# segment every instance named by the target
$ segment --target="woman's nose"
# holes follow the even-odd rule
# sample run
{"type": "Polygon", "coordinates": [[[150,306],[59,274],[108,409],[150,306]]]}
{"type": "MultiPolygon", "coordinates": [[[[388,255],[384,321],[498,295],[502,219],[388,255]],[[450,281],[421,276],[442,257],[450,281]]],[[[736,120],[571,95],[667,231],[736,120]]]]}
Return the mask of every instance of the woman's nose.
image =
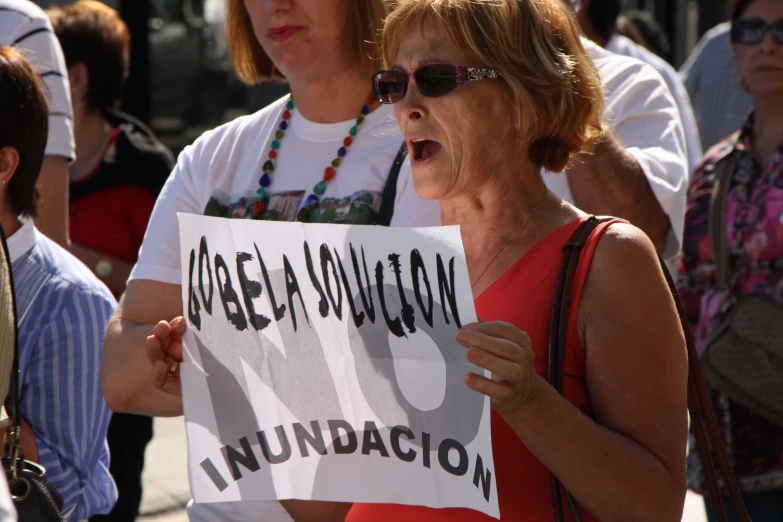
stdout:
{"type": "Polygon", "coordinates": [[[778,53],[780,50],[780,45],[775,38],[772,31],[768,31],[764,36],[763,40],[760,44],[762,50],[766,53],[778,53]]]}

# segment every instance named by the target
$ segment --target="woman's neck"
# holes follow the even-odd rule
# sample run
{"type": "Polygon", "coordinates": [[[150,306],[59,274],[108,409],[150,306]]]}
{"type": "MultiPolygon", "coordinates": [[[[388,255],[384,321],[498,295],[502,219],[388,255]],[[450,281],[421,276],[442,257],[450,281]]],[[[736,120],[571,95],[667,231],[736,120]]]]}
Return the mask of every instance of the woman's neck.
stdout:
{"type": "Polygon", "coordinates": [[[352,119],[359,113],[371,93],[371,81],[363,72],[353,69],[347,69],[328,77],[315,80],[290,80],[289,85],[296,104],[296,110],[307,120],[318,123],[334,123],[352,119]]]}
{"type": "Polygon", "coordinates": [[[105,148],[111,135],[112,125],[98,112],[85,113],[74,123],[74,135],[76,146],[76,159],[69,167],[70,176],[72,180],[78,180],[93,170],[98,163],[102,160],[105,148]]]}
{"type": "Polygon", "coordinates": [[[762,162],[766,162],[769,157],[778,147],[783,141],[783,103],[780,95],[767,97],[754,97],[754,104],[755,110],[754,114],[753,145],[755,151],[757,155],[762,162]]]}

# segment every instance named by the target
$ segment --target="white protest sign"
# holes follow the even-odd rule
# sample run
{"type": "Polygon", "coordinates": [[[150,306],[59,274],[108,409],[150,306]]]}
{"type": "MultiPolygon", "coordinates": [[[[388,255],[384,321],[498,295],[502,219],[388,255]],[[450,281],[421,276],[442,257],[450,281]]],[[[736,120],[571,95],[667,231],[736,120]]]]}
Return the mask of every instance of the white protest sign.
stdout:
{"type": "Polygon", "coordinates": [[[465,349],[454,341],[459,326],[477,321],[458,227],[414,229],[238,220],[179,214],[182,261],[184,314],[187,321],[184,362],[181,368],[191,487],[196,502],[287,499],[345,501],[471,508],[499,518],[497,494],[491,445],[489,400],[464,385],[465,374],[482,371],[465,360],[465,349]]]}

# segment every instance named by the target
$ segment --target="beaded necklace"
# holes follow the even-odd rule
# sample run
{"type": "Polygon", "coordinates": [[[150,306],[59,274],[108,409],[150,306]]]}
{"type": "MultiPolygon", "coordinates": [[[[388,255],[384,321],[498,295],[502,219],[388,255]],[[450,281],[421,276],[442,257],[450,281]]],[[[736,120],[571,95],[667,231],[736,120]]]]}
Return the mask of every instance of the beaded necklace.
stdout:
{"type": "MultiPolygon", "coordinates": [[[[376,100],[371,96],[362,108],[353,125],[349,131],[331,164],[324,169],[323,178],[313,188],[313,193],[306,198],[304,206],[298,211],[297,220],[301,222],[306,222],[310,220],[312,210],[319,205],[321,196],[326,192],[328,183],[335,178],[336,172],[358,132],[367,115],[370,111],[370,105],[376,100]]],[[[269,198],[266,189],[272,184],[272,176],[276,169],[276,161],[281,144],[289,125],[295,105],[292,98],[287,103],[282,115],[282,119],[275,134],[275,138],[272,142],[268,154],[268,158],[262,166],[263,174],[259,180],[259,187],[256,194],[258,199],[253,207],[253,215],[259,218],[267,206],[269,198]]]]}

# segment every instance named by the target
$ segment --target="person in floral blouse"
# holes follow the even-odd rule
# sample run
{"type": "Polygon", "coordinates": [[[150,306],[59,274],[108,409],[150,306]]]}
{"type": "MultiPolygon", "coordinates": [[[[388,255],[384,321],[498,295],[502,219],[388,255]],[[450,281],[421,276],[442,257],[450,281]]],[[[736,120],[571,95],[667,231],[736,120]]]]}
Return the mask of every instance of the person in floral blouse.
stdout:
{"type": "MultiPolygon", "coordinates": [[[[713,329],[726,315],[737,298],[749,294],[764,295],[783,303],[783,0],[737,0],[732,17],[732,40],[739,79],[753,98],[754,108],[743,127],[710,149],[694,175],[688,198],[681,265],[680,291],[696,340],[698,353],[704,352],[713,329]],[[726,245],[730,253],[727,292],[718,289],[709,230],[709,213],[711,198],[717,178],[727,169],[722,178],[730,181],[725,207],[726,245]]],[[[752,521],[783,521],[783,426],[754,413],[716,392],[714,401],[723,433],[752,521]]],[[[707,488],[694,450],[690,452],[688,488],[705,495],[707,488]]],[[[715,516],[708,501],[707,516],[713,522],[715,516]]],[[[729,507],[731,520],[739,520],[729,507]]]]}

